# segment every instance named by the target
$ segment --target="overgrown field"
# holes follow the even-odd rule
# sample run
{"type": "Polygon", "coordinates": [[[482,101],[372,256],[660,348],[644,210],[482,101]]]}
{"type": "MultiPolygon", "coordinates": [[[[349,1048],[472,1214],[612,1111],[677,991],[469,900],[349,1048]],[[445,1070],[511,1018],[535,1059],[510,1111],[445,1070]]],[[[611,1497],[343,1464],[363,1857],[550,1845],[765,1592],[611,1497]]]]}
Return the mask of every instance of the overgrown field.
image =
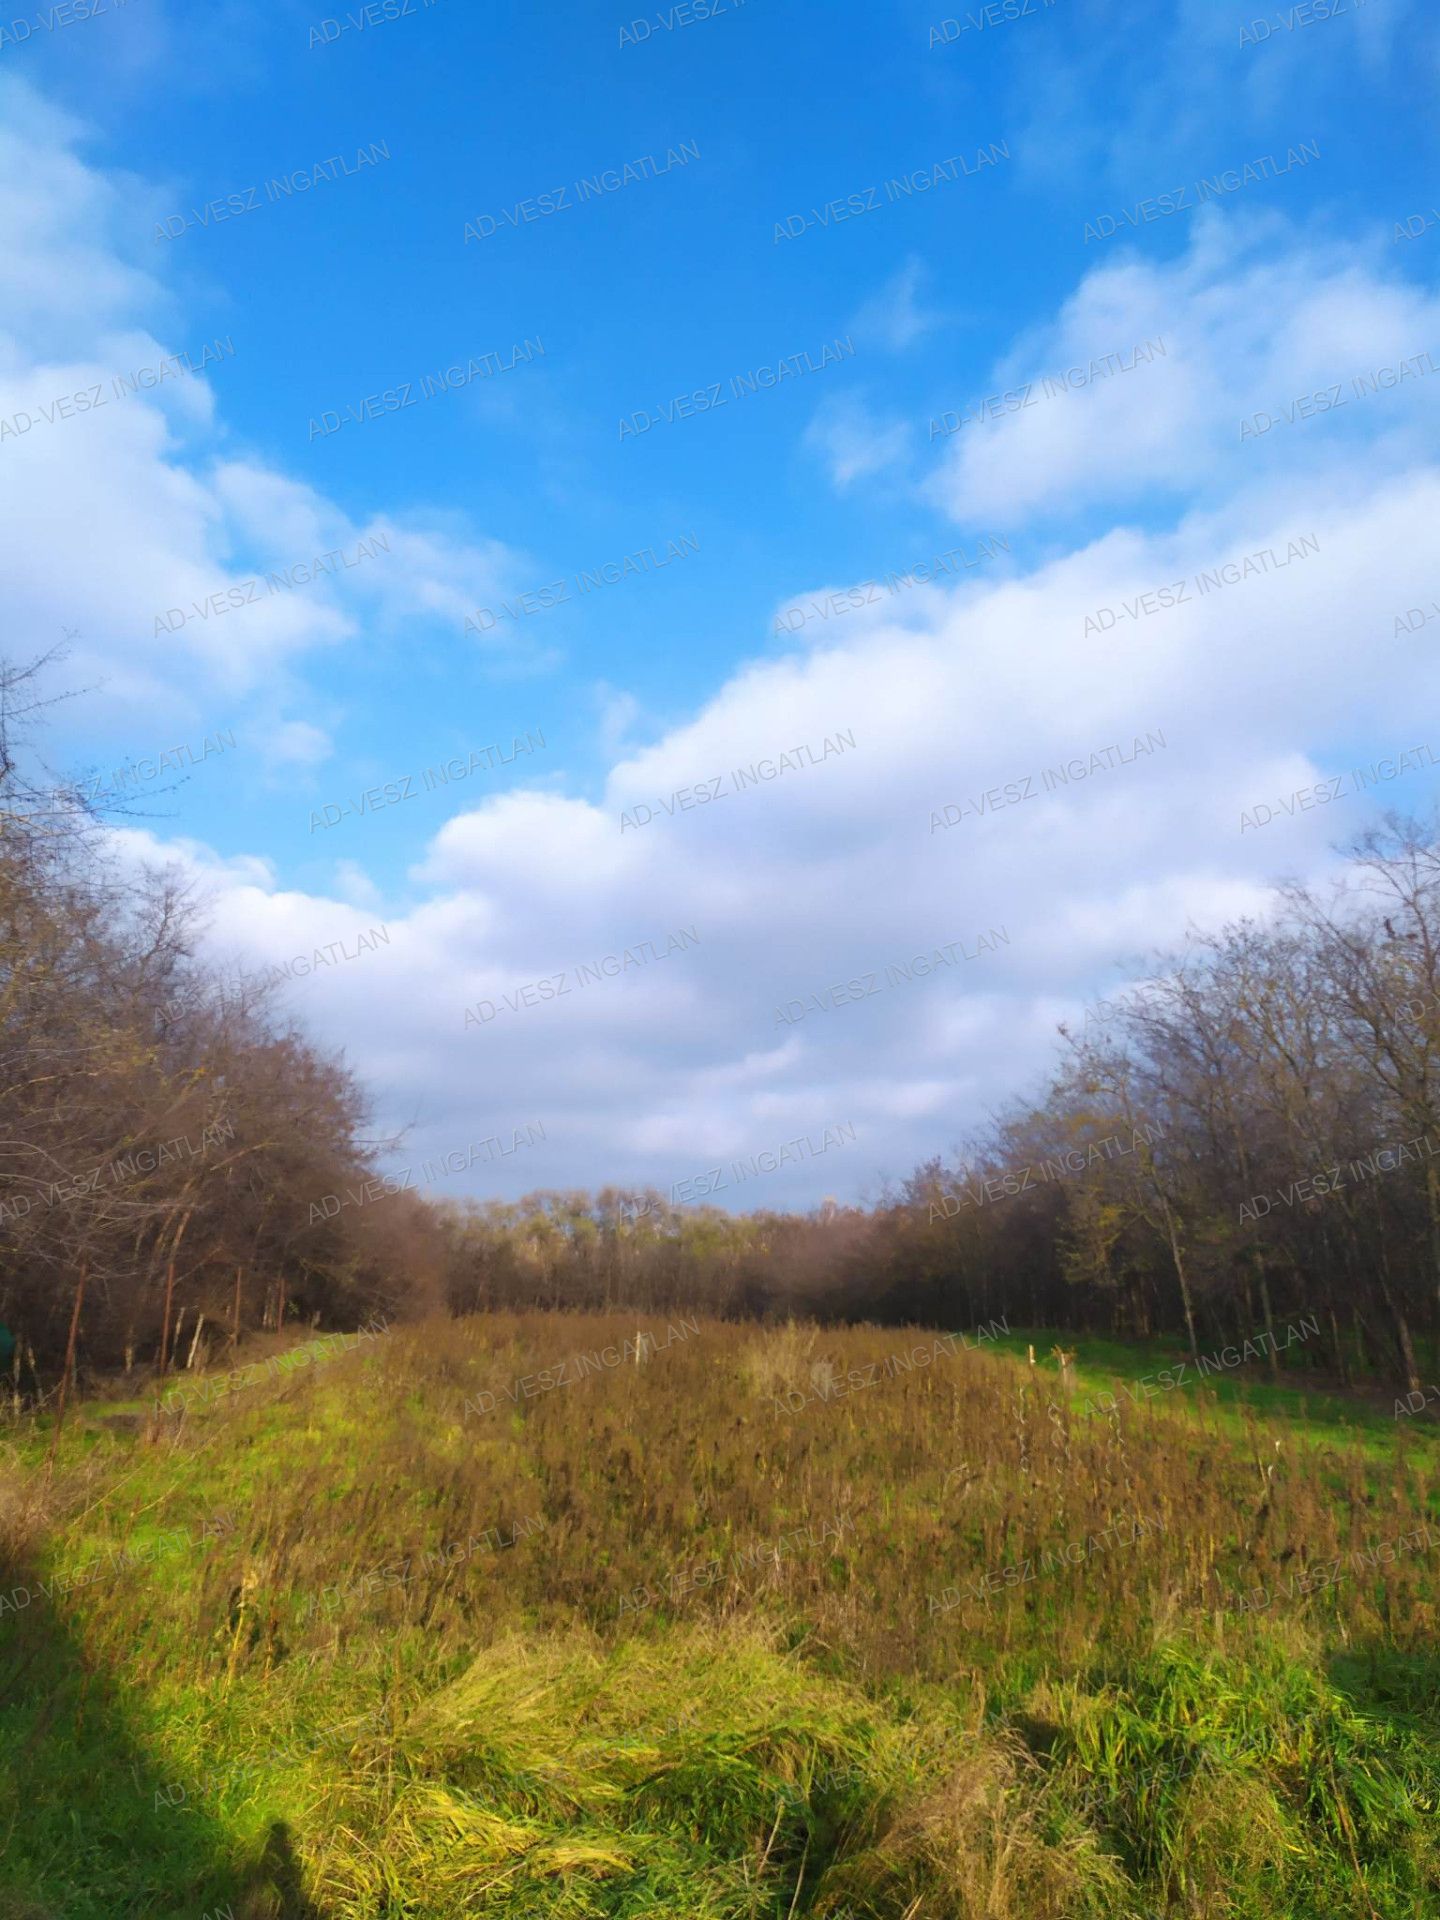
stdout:
{"type": "Polygon", "coordinates": [[[1440,1913],[1440,1517],[1434,1422],[1374,1417],[1354,1438],[1287,1399],[1215,1402],[1212,1387],[1098,1397],[982,1337],[650,1321],[534,1312],[400,1328],[304,1367],[140,1421],[95,1403],[72,1412],[47,1475],[48,1429],[11,1430],[0,1515],[0,1915],[43,1916],[505,1916],[507,1920],[800,1920],[1153,1920],[1157,1916],[1432,1917],[1440,1913]]]}

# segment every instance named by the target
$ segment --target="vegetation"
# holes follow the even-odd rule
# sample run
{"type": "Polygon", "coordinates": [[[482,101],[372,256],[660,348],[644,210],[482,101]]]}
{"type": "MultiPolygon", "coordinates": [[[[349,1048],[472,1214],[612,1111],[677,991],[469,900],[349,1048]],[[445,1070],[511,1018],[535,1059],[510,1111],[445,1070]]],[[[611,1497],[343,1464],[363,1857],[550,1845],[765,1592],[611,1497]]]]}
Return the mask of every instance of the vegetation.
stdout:
{"type": "Polygon", "coordinates": [[[685,1304],[742,1316],[773,1312],[963,1328],[1002,1314],[1021,1322],[1138,1339],[1181,1332],[1192,1361],[1230,1341],[1262,1343],[1272,1377],[1295,1368],[1345,1384],[1378,1375],[1412,1392],[1440,1380],[1440,831],[1394,820],[1358,845],[1332,898],[1284,888],[1264,925],[1246,922],[1196,940],[1062,1034],[1061,1061],[1041,1100],[1020,1104],[947,1162],[938,1156],[869,1210],[827,1208],[807,1219],[762,1215],[736,1220],[712,1208],[674,1207],[659,1193],[542,1194],[450,1215],[447,1294],[459,1310],[531,1302],[669,1311],[685,1304]],[[1286,1349],[1285,1327],[1316,1316],[1318,1334],[1286,1349]]]}
{"type": "Polygon", "coordinates": [[[256,981],[224,981],[197,958],[200,922],[174,874],[129,875],[110,857],[85,790],[27,780],[16,735],[40,697],[30,692],[34,669],[0,668],[0,895],[0,1321],[16,1335],[10,1363],[12,1403],[62,1401],[70,1377],[137,1365],[163,1373],[236,1345],[245,1332],[300,1321],[355,1327],[367,1316],[423,1303],[436,1277],[425,1255],[436,1239],[408,1194],[385,1208],[311,1213],[311,1202],[371,1178],[381,1142],[364,1139],[365,1102],[342,1064],[327,1060],[274,1011],[274,994],[256,981]]]}
{"type": "Polygon", "coordinates": [[[986,1338],[946,1343],[912,1332],[529,1313],[396,1328],[168,1415],[97,1404],[67,1425],[48,1477],[45,1426],[19,1428],[4,1478],[5,1595],[0,1598],[0,1878],[18,1915],[100,1915],[555,1916],[639,1920],[902,1920],[1429,1915],[1440,1905],[1440,1560],[1434,1425],[1389,1419],[1383,1449],[1304,1443],[1303,1421],[1261,1378],[1222,1413],[1212,1384],[1147,1398],[1113,1375],[1100,1413],[1085,1387],[986,1338]]]}
{"type": "Polygon", "coordinates": [[[1395,821],[1356,849],[1333,898],[1283,889],[1266,919],[1198,940],[1068,1032],[1049,1087],[870,1207],[736,1217],[625,1189],[443,1207],[376,1188],[387,1150],[344,1063],[321,1055],[254,982],[223,981],[200,957],[197,910],[172,876],[123,869],[84,788],[38,781],[22,748],[39,668],[0,669],[0,1355],[10,1373],[0,1497],[0,1919],[399,1920],[478,1914],[529,1920],[1414,1920],[1440,1912],[1437,1403],[1440,1386],[1440,831],[1395,821]]]}
{"type": "Polygon", "coordinates": [[[1376,1377],[1423,1398],[1440,1373],[1440,830],[1394,820],[1357,846],[1332,898],[1284,888],[1267,918],[1198,939],[1061,1035],[1061,1061],[1041,1099],[1017,1106],[948,1162],[937,1157],[869,1209],[828,1205],[808,1217],[675,1205],[657,1192],[535,1193],[516,1203],[431,1204],[376,1177],[395,1141],[366,1136],[366,1102],[342,1062],[325,1058],[280,1013],[265,986],[223,979],[200,958],[197,912],[172,874],[131,877],[111,860],[87,789],[36,782],[17,738],[40,705],[33,668],[0,668],[0,1323],[14,1331],[11,1403],[61,1403],[72,1380],[214,1362],[249,1334],[305,1323],[343,1331],[379,1317],[543,1306],[964,1327],[1005,1318],[1127,1339],[1183,1334],[1192,1362],[1230,1342],[1262,1344],[1272,1378],[1296,1370],[1343,1385],[1376,1377]],[[1319,1329],[1296,1349],[1282,1331],[1308,1315],[1319,1329]]]}

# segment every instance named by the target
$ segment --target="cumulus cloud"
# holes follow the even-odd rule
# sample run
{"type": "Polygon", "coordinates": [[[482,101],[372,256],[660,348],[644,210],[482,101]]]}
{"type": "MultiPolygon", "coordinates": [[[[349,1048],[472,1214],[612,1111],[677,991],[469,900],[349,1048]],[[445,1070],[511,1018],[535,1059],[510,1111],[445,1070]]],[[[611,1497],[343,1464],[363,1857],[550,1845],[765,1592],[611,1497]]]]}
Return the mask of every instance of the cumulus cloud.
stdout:
{"type": "MultiPolygon", "coordinates": [[[[1371,801],[1350,789],[1336,805],[1242,832],[1244,809],[1353,767],[1356,736],[1408,747],[1440,679],[1435,659],[1390,637],[1440,502],[1440,475],[1419,470],[1371,490],[1294,498],[1276,483],[1154,534],[1115,532],[1012,580],[932,593],[923,629],[860,617],[846,641],[745,667],[686,724],[616,765],[596,801],[531,791],[498,796],[445,823],[410,876],[421,903],[389,914],[390,951],[305,985],[304,1013],[380,1082],[427,1152],[463,1141],[481,1088],[487,1124],[538,1113],[549,1133],[546,1184],[628,1179],[667,1186],[796,1136],[853,1123],[855,1142],[746,1191],[746,1205],[872,1190],[877,1167],[900,1173],[1046,1069],[1055,1019],[1192,927],[1263,909],[1273,875],[1326,869],[1332,840],[1360,827],[1371,801]],[[844,731],[855,747],[738,788],[735,773],[844,731]],[[1095,610],[1184,582],[1184,598],[1086,635],[1095,610]],[[666,812],[655,803],[714,780],[715,799],[666,812]],[[604,961],[648,944],[655,956],[606,978],[604,961]],[[467,1029],[464,1010],[485,1001],[498,1011],[467,1029]],[[683,928],[696,944],[667,955],[666,938],[683,928]],[[642,827],[623,824],[641,801],[656,815],[642,827]],[[1260,552],[1273,564],[1247,575],[1239,563],[1260,552]],[[1356,659],[1390,667],[1357,678],[1356,659]]],[[[347,926],[339,901],[311,899],[222,880],[226,927],[255,965],[347,926]]],[[[1378,798],[1418,805],[1434,782],[1408,775],[1378,798]]]]}
{"type": "Polygon", "coordinates": [[[1427,453],[1440,412],[1440,379],[1423,372],[1423,359],[1437,334],[1440,300],[1403,279],[1378,239],[1349,247],[1298,238],[1273,214],[1223,220],[1212,208],[1196,214],[1188,251],[1171,261],[1143,261],[1126,245],[1091,269],[1051,323],[1032,330],[997,362],[978,392],[957,395],[931,419],[939,467],[928,492],[960,521],[983,513],[1018,520],[1095,510],[1131,511],[1154,502],[1231,498],[1264,476],[1301,472],[1353,477],[1357,458],[1375,478],[1427,453]],[[1394,385],[1357,393],[1356,385],[1406,361],[1413,365],[1394,385]]]}
{"type": "MultiPolygon", "coordinates": [[[[151,190],[87,159],[88,127],[8,75],[1,86],[0,162],[11,185],[0,211],[0,504],[9,537],[8,607],[17,630],[45,634],[69,624],[83,635],[72,660],[78,679],[105,685],[108,718],[118,725],[193,723],[220,702],[309,703],[302,682],[308,659],[370,630],[443,619],[458,633],[471,606],[523,583],[522,559],[494,540],[475,537],[451,512],[353,515],[322,492],[238,446],[225,421],[225,384],[244,363],[244,334],[205,332],[188,320],[164,279],[169,264],[137,261],[133,200],[151,190]],[[74,566],[74,528],[85,528],[85,567],[74,566]],[[357,561],[358,544],[379,539],[374,556],[357,561]]],[[[521,635],[489,649],[510,664],[526,649],[521,635]]]]}
{"type": "MultiPolygon", "coordinates": [[[[464,781],[405,814],[423,843],[400,880],[377,880],[362,819],[324,875],[130,828],[114,836],[124,859],[175,858],[209,900],[215,956],[251,971],[339,948],[284,989],[296,1013],[373,1087],[384,1125],[417,1116],[412,1148],[430,1156],[530,1119],[546,1124],[546,1161],[486,1177],[558,1185],[684,1182],[712,1165],[850,1125],[854,1142],[746,1187],[742,1203],[783,1205],[866,1191],[881,1167],[904,1173],[1049,1065],[1053,1022],[1188,927],[1262,908],[1272,875],[1326,870],[1331,840],[1362,826],[1374,801],[1426,802],[1434,777],[1417,775],[1243,832],[1243,812],[1374,756],[1421,744],[1440,669],[1422,637],[1395,634],[1394,614],[1434,596],[1432,532],[1440,506],[1428,375],[1242,441],[1241,418],[1419,350],[1436,337],[1434,302],[1366,241],[1322,246],[1269,214],[1193,225],[1177,258],[1147,261],[1116,243],[956,406],[1163,337],[1163,355],[950,435],[931,452],[933,499],[958,520],[1014,527],[1047,514],[1049,545],[808,627],[801,645],[741,663],[694,711],[646,744],[632,744],[642,703],[623,686],[598,690],[609,763],[588,787],[545,768],[504,794],[464,781]]],[[[507,549],[449,518],[371,507],[358,515],[225,437],[224,368],[31,433],[0,470],[13,539],[7,581],[17,622],[38,631],[75,621],[121,703],[178,710],[221,688],[263,713],[270,757],[302,772],[328,756],[335,728],[297,705],[307,660],[412,618],[459,622],[468,606],[539,577],[507,549]],[[155,635],[152,619],[258,573],[384,535],[389,552],[289,591],[155,635]],[[96,529],[85,575],[67,564],[75,515],[96,529]]],[[[82,130],[35,108],[18,138],[44,145],[54,180],[4,217],[15,244],[0,269],[17,294],[0,348],[0,412],[188,336],[152,280],[106,241],[107,182],[81,159],[82,130]],[[92,325],[47,336],[61,267],[97,278],[92,325]],[[81,251],[47,255],[44,228],[63,212],[81,251]]],[[[901,428],[867,412],[826,409],[812,442],[851,489],[900,461],[901,428]]],[[[896,343],[913,323],[919,277],[892,299],[896,343]]]]}

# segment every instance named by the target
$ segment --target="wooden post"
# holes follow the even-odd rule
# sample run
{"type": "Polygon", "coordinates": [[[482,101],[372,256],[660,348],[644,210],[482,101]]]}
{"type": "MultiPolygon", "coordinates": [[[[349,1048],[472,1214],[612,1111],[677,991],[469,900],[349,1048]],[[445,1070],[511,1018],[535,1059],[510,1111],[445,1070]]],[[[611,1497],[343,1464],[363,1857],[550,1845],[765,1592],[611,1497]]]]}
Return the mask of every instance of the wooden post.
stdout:
{"type": "Polygon", "coordinates": [[[69,1385],[74,1367],[80,1317],[88,1271],[87,1267],[82,1263],[77,1281],[64,1365],[58,1398],[55,1427],[50,1452],[48,1465],[52,1469],[64,1419],[69,1385]]]}
{"type": "Polygon", "coordinates": [[[170,1339],[170,1319],[173,1301],[175,1262],[177,1252],[190,1218],[188,1210],[183,1217],[171,1245],[168,1262],[162,1325],[162,1338],[159,1369],[162,1378],[168,1370],[170,1339]]]}
{"type": "Polygon", "coordinates": [[[233,1350],[238,1347],[241,1309],[243,1267],[236,1266],[235,1290],[230,1344],[233,1350]]]}

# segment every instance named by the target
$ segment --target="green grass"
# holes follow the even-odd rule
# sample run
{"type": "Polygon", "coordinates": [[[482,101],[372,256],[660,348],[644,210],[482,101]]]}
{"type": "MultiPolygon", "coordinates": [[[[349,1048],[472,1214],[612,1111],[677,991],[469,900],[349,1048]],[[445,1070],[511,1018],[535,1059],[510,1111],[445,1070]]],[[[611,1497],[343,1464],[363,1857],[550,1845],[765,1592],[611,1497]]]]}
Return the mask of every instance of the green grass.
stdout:
{"type": "MultiPolygon", "coordinates": [[[[1031,1400],[1024,1358],[970,1352],[777,1421],[768,1396],[822,1353],[857,1363],[905,1344],[895,1333],[709,1328],[680,1348],[473,1420],[461,1413],[468,1394],[593,1344],[583,1319],[539,1315],[410,1331],[212,1407],[150,1439],[101,1430],[79,1409],[46,1484],[46,1430],[13,1434],[0,1511],[13,1591],[24,1582],[31,1602],[0,1609],[0,1918],[193,1920],[231,1908],[236,1920],[459,1920],[1181,1920],[1427,1920],[1440,1912],[1440,1584],[1434,1555],[1414,1555],[1281,1602],[1294,1569],[1437,1511],[1432,1439],[1370,1417],[1350,1432],[1312,1396],[1250,1380],[1228,1404],[1175,1393],[1071,1424],[1031,1400]],[[929,1596],[1088,1530],[1126,1501],[1167,1518],[1156,1537],[941,1613],[929,1596]],[[1251,1422],[1294,1438],[1258,1507],[1251,1422]],[[1276,1603],[1256,1616],[1214,1609],[1209,1571],[1228,1590],[1265,1578],[1276,1603]],[[768,1559],[750,1550],[808,1525],[810,1539],[768,1559]],[[839,1540],[819,1524],[842,1509],[853,1515],[839,1540]],[[643,1584],[654,1602],[630,1612],[620,1602],[643,1584]]],[[[1080,1392],[1166,1363],[1156,1350],[1095,1342],[1082,1351],[1080,1392]]]]}
{"type": "MultiPolygon", "coordinates": [[[[1309,1384],[1300,1359],[1304,1349],[1298,1343],[1279,1355],[1279,1378],[1272,1380],[1264,1358],[1198,1376],[1189,1364],[1177,1384],[1167,1388],[1158,1377],[1188,1357],[1184,1339],[1123,1340],[1078,1334],[1060,1336],[1048,1329],[1017,1329],[996,1338],[998,1348],[1022,1359],[1033,1344],[1037,1366],[1058,1383],[1059,1368],[1051,1350],[1057,1343],[1074,1352],[1077,1399],[1099,1408],[1105,1394],[1193,1417],[1203,1412],[1215,1429],[1242,1438],[1250,1420],[1281,1426],[1296,1443],[1318,1448],[1339,1447],[1368,1458],[1388,1457],[1399,1440],[1423,1448],[1440,1448],[1440,1422],[1427,1412],[1415,1416],[1395,1414],[1396,1389],[1376,1385],[1353,1391],[1309,1384]]],[[[1201,1344],[1202,1357],[1209,1361],[1220,1348],[1201,1344]]]]}

